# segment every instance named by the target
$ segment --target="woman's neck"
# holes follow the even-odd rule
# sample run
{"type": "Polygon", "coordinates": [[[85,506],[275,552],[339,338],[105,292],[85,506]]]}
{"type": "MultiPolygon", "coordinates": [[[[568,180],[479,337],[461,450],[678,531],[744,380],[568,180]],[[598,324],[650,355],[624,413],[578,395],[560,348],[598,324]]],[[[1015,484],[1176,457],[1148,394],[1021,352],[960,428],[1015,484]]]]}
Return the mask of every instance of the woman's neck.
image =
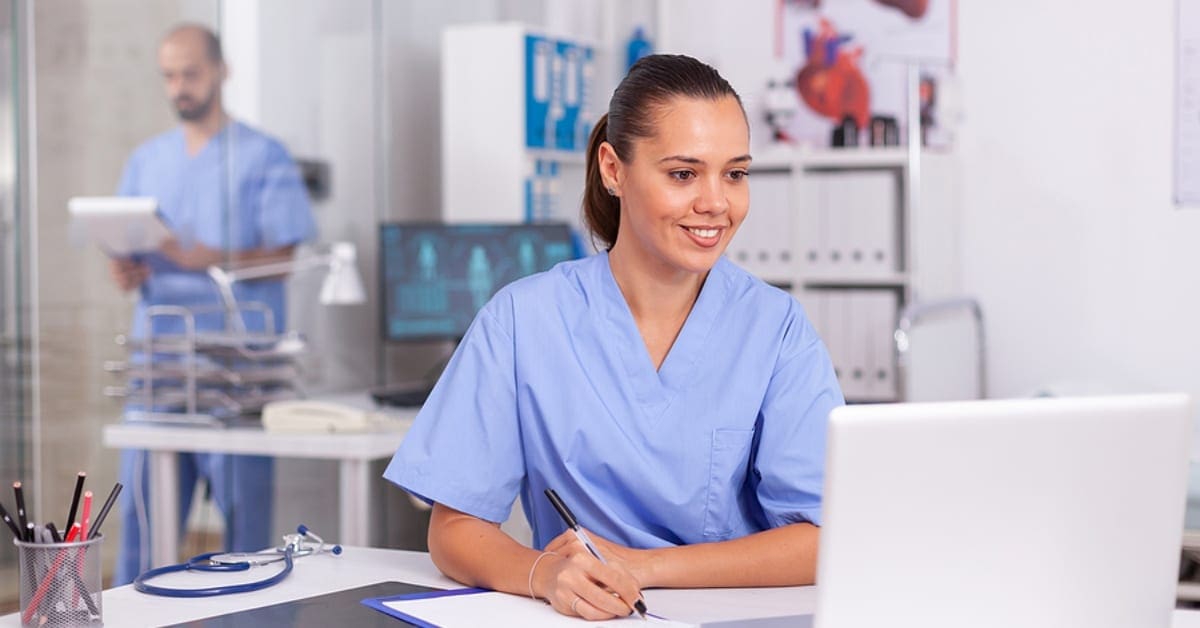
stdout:
{"type": "Polygon", "coordinates": [[[676,324],[680,328],[691,310],[708,274],[684,272],[638,254],[634,250],[615,245],[609,253],[609,263],[614,278],[639,326],[646,324],[657,326],[676,324]]]}

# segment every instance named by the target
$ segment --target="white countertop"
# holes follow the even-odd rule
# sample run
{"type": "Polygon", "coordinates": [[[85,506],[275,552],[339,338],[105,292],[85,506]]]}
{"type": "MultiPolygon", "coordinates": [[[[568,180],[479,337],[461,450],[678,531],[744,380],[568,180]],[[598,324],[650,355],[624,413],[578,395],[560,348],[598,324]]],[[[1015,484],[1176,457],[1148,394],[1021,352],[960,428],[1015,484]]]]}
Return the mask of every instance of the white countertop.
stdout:
{"type": "MultiPolygon", "coordinates": [[[[213,598],[190,599],[157,597],[138,593],[130,585],[104,591],[102,600],[105,625],[119,627],[169,624],[209,617],[386,581],[400,581],[437,588],[454,588],[462,586],[439,574],[426,553],[370,548],[348,547],[340,558],[326,554],[298,559],[293,573],[279,585],[261,591],[213,598]]],[[[647,604],[656,615],[691,623],[802,615],[814,611],[817,587],[782,587],[749,589],[651,590],[644,591],[647,604]]],[[[205,574],[192,572],[168,575],[156,580],[154,584],[180,587],[211,586],[215,577],[223,584],[260,579],[275,567],[267,566],[245,573],[205,574]]],[[[1200,611],[1174,611],[1173,628],[1200,628],[1200,611]]],[[[19,625],[18,615],[0,616],[0,628],[19,625]]]]}
{"type": "MultiPolygon", "coordinates": [[[[194,599],[159,597],[139,593],[128,585],[104,591],[102,597],[104,623],[108,626],[139,626],[171,624],[214,616],[386,581],[398,581],[438,588],[458,588],[463,586],[439,574],[426,553],[371,548],[349,547],[338,557],[327,554],[297,559],[293,573],[279,585],[255,592],[211,598],[194,599]]],[[[719,621],[783,616],[810,613],[815,604],[816,589],[812,587],[682,590],[648,590],[644,592],[647,605],[657,615],[686,622],[719,621]]],[[[275,566],[267,566],[240,573],[206,574],[198,572],[170,574],[154,580],[155,585],[179,587],[212,586],[215,581],[224,584],[258,580],[273,572],[275,566]]],[[[0,616],[0,628],[19,625],[18,615],[0,616]]]]}

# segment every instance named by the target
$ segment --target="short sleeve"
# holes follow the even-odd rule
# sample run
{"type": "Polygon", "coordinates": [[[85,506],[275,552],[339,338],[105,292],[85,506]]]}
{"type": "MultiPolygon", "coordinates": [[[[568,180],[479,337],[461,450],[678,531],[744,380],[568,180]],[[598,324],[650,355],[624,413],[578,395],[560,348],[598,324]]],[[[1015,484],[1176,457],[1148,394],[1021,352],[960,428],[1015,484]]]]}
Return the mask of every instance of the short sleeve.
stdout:
{"type": "Polygon", "coordinates": [[[754,466],[757,482],[756,493],[768,525],[772,528],[805,521],[820,526],[825,463],[826,438],[829,413],[844,402],[827,350],[797,306],[797,315],[785,335],[784,347],[767,388],[760,414],[761,426],[754,466]]]}
{"type": "Polygon", "coordinates": [[[496,314],[496,300],[480,311],[384,473],[385,478],[426,501],[439,503],[488,521],[501,522],[507,519],[524,477],[524,461],[516,409],[515,362],[511,324],[504,324],[496,314]]]}
{"type": "Polygon", "coordinates": [[[117,196],[138,196],[139,192],[137,183],[138,171],[137,159],[139,159],[136,152],[126,161],[117,190],[117,196]]]}
{"type": "Polygon", "coordinates": [[[259,229],[262,236],[261,246],[268,248],[277,248],[294,245],[313,239],[316,234],[316,227],[307,192],[296,164],[283,146],[272,141],[266,152],[260,197],[259,229]]]}

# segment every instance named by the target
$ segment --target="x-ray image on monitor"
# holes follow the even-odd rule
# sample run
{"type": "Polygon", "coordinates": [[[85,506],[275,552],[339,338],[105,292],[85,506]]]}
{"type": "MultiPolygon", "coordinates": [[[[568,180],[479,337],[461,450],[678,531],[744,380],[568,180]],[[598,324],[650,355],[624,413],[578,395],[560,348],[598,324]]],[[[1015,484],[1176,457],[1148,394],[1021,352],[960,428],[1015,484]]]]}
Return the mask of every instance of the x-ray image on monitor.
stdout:
{"type": "Polygon", "coordinates": [[[564,224],[469,224],[389,223],[381,226],[382,301],[384,338],[394,341],[461,338],[478,311],[499,289],[516,279],[549,269],[559,262],[577,257],[577,249],[569,227],[564,224]]]}

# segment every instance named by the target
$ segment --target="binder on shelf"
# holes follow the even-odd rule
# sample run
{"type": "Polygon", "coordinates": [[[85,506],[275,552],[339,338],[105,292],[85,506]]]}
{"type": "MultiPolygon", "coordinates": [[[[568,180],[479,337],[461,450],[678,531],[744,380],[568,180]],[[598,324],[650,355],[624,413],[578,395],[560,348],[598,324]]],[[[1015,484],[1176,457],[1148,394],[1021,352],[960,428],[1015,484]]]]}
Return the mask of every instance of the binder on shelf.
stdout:
{"type": "Polygon", "coordinates": [[[819,290],[799,290],[798,297],[806,317],[814,331],[822,341],[829,352],[829,342],[826,331],[827,327],[827,304],[825,298],[825,291],[819,290]]]}
{"type": "Polygon", "coordinates": [[[834,366],[835,373],[842,388],[843,396],[847,398],[852,398],[853,387],[849,375],[850,369],[849,348],[847,340],[848,324],[845,292],[837,290],[822,290],[825,307],[823,319],[826,328],[824,333],[824,337],[834,366]]]}
{"type": "Polygon", "coordinates": [[[846,202],[844,193],[846,173],[823,173],[819,175],[821,183],[818,187],[819,197],[818,201],[825,219],[823,232],[825,262],[822,275],[835,277],[843,275],[846,265],[847,253],[846,244],[849,239],[847,217],[844,210],[846,202]]]}
{"type": "Polygon", "coordinates": [[[793,277],[792,254],[794,233],[792,224],[793,216],[791,197],[791,186],[788,174],[760,173],[752,179],[752,209],[735,239],[738,243],[735,254],[735,260],[752,273],[769,282],[790,282],[793,277]]]}
{"type": "MultiPolygon", "coordinates": [[[[827,209],[824,203],[823,183],[820,176],[802,172],[795,175],[797,180],[793,186],[798,236],[797,238],[799,257],[798,263],[805,275],[822,275],[828,272],[827,236],[827,209]]],[[[763,176],[757,173],[756,177],[763,176]]]]}
{"type": "Polygon", "coordinates": [[[550,115],[550,105],[552,98],[553,76],[555,50],[552,42],[545,38],[531,34],[525,36],[526,90],[525,102],[526,120],[526,146],[530,148],[548,148],[553,140],[546,135],[547,121],[550,115]]]}
{"type": "Polygon", "coordinates": [[[898,398],[895,380],[895,359],[892,335],[895,325],[898,297],[895,291],[883,289],[858,291],[857,306],[862,315],[862,334],[866,341],[864,363],[866,375],[863,399],[871,401],[894,401],[898,398]]]}
{"type": "Polygon", "coordinates": [[[866,171],[855,174],[853,204],[847,207],[850,219],[850,231],[853,235],[853,251],[849,269],[855,276],[881,276],[891,274],[900,269],[896,264],[897,218],[899,190],[895,173],[890,171],[866,171]]]}
{"type": "Polygon", "coordinates": [[[843,381],[843,393],[847,399],[858,401],[870,401],[868,381],[868,356],[870,339],[867,334],[870,321],[865,305],[867,292],[862,290],[846,290],[841,293],[844,323],[843,333],[846,345],[846,354],[843,381]]]}

